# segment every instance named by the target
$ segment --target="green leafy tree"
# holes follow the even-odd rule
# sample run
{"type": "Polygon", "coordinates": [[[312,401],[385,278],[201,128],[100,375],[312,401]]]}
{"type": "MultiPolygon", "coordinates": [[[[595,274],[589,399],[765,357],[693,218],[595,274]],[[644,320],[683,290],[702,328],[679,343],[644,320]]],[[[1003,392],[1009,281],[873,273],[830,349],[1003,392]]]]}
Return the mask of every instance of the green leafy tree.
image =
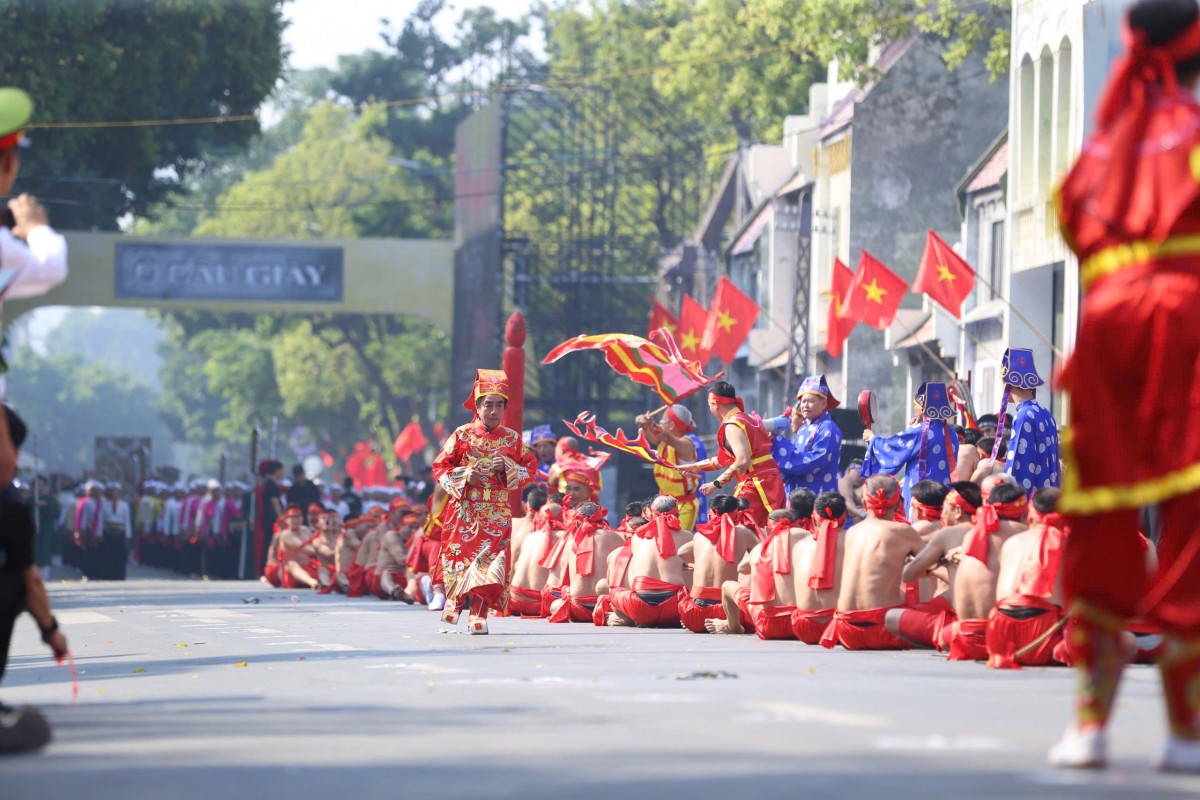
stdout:
{"type": "Polygon", "coordinates": [[[219,117],[255,114],[282,73],[283,0],[174,0],[168,3],[151,0],[0,0],[0,84],[24,87],[35,98],[36,108],[20,188],[45,197],[58,227],[116,229],[118,218],[129,212],[140,214],[180,186],[178,182],[205,160],[244,147],[260,129],[255,119],[214,124],[119,127],[41,127],[67,123],[219,117]]]}

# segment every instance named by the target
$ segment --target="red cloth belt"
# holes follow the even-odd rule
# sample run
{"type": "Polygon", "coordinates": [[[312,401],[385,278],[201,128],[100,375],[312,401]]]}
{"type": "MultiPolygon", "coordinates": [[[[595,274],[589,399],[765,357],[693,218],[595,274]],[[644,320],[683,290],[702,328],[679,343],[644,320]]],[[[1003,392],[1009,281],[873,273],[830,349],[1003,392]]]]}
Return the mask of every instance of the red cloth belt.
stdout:
{"type": "Polygon", "coordinates": [[[720,587],[693,586],[690,596],[694,599],[713,601],[722,601],[722,591],[720,587]]]}
{"type": "Polygon", "coordinates": [[[681,587],[679,585],[666,582],[655,578],[644,576],[636,577],[631,585],[634,592],[664,592],[668,591],[675,592],[681,587]]]}

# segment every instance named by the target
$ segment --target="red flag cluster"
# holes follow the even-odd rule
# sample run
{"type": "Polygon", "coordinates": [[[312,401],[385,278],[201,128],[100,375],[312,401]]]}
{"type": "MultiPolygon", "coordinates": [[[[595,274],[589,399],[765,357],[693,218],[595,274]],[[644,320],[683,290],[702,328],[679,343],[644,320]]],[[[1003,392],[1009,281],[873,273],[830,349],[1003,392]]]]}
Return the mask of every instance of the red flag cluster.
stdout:
{"type": "Polygon", "coordinates": [[[664,328],[672,333],[682,354],[686,359],[699,362],[703,367],[714,355],[726,364],[731,363],[753,327],[761,310],[757,303],[742,291],[725,275],[719,279],[710,309],[706,309],[688,294],[684,295],[678,319],[656,300],[653,301],[650,322],[651,332],[664,328]]]}
{"type": "MultiPolygon", "coordinates": [[[[834,262],[825,348],[833,357],[840,357],[844,342],[856,324],[861,322],[881,330],[891,325],[909,286],[904,280],[864,250],[857,270],[852,273],[840,260],[834,262]]],[[[955,317],[960,319],[962,303],[974,288],[975,274],[969,264],[933,232],[929,230],[926,248],[916,277],[911,288],[913,292],[925,294],[955,317]]]]}

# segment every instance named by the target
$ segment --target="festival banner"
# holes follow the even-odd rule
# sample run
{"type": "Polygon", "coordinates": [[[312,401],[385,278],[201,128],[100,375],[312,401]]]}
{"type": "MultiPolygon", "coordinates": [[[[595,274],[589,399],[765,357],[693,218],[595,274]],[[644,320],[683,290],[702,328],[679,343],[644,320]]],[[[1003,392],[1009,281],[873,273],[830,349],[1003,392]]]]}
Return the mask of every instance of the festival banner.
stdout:
{"type": "Polygon", "coordinates": [[[864,323],[880,330],[886,330],[892,323],[908,288],[904,280],[864,250],[858,268],[853,276],[843,317],[848,320],[864,323]]]}

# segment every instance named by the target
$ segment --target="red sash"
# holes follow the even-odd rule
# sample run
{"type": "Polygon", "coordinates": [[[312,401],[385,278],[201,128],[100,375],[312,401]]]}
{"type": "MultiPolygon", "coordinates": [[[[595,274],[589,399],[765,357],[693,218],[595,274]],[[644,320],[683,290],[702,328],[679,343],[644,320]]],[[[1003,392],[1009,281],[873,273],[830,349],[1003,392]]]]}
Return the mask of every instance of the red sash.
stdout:
{"type": "Polygon", "coordinates": [[[1017,590],[1019,594],[1043,597],[1050,597],[1053,593],[1059,570],[1063,548],[1067,534],[1065,518],[1061,514],[1051,513],[1043,516],[1031,511],[1031,522],[1045,525],[1040,536],[1037,550],[1028,554],[1020,572],[1020,580],[1017,590]]]}
{"type": "Polygon", "coordinates": [[[708,523],[696,526],[696,531],[713,544],[719,556],[728,563],[733,563],[736,556],[736,532],[737,524],[729,513],[717,517],[708,523]]]}
{"type": "Polygon", "coordinates": [[[844,515],[836,519],[820,518],[813,535],[816,544],[810,565],[809,588],[821,590],[834,588],[835,579],[838,533],[845,520],[844,515]]]}
{"type": "Polygon", "coordinates": [[[1022,519],[1027,511],[1028,499],[1024,496],[1005,504],[987,504],[980,508],[975,516],[973,526],[963,542],[963,551],[966,556],[975,558],[986,565],[989,561],[990,535],[998,531],[1001,519],[1016,521],[1022,519]]]}
{"type": "Polygon", "coordinates": [[[758,604],[774,601],[776,597],[775,575],[791,574],[792,568],[791,564],[790,529],[794,526],[791,520],[783,519],[775,523],[763,544],[759,561],[754,566],[751,578],[752,598],[751,603],[758,604]]]}

